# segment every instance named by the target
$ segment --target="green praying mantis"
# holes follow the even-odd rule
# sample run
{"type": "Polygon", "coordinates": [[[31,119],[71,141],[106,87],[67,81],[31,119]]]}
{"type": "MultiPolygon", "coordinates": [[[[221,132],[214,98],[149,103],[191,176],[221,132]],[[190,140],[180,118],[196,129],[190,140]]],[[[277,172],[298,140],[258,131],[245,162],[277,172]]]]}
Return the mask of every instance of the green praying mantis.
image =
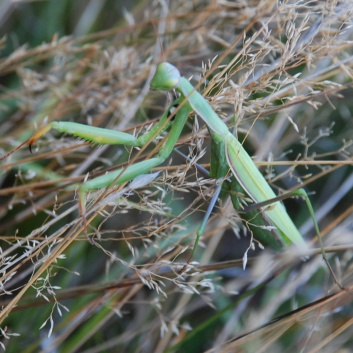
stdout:
{"type": "MultiPolygon", "coordinates": [[[[238,211],[243,212],[243,207],[238,197],[239,193],[243,194],[253,201],[257,209],[247,212],[244,218],[247,226],[258,241],[275,249],[280,249],[292,244],[301,249],[307,249],[306,243],[286,211],[284,207],[239,141],[230,131],[227,126],[215,112],[204,98],[191,84],[186,78],[182,77],[178,69],[169,63],[163,62],[158,65],[155,74],[150,83],[151,89],[167,91],[174,89],[179,93],[179,97],[171,105],[156,125],[149,131],[139,138],[127,133],[69,122],[52,122],[35,132],[33,136],[1,159],[5,159],[9,155],[28,142],[30,150],[34,142],[51,129],[90,141],[96,144],[123,145],[141,147],[169,128],[169,133],[157,155],[153,157],[84,182],[79,188],[79,206],[87,239],[86,200],[86,194],[94,190],[125,183],[139,176],[147,173],[164,162],[172,152],[178,140],[189,114],[194,111],[206,124],[212,139],[210,177],[224,180],[224,189],[230,193],[233,205],[238,211]],[[169,110],[176,105],[176,112],[173,120],[169,120],[169,110]]],[[[304,190],[300,189],[291,194],[305,198],[316,229],[322,251],[322,255],[330,270],[336,283],[338,284],[324,251],[319,230],[311,204],[304,190]]],[[[204,222],[197,233],[191,257],[193,257],[206,222],[204,222]]]]}

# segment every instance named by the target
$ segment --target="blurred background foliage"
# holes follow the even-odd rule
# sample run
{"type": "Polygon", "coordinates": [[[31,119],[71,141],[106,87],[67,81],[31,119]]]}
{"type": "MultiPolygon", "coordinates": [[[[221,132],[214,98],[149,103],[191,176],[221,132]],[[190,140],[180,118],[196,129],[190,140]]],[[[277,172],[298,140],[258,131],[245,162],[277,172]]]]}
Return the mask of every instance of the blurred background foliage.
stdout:
{"type": "MultiPolygon", "coordinates": [[[[226,122],[238,135],[277,193],[304,185],[310,193],[334,270],[345,289],[340,289],[333,283],[320,255],[304,258],[294,248],[282,253],[249,248],[250,238],[227,199],[218,204],[210,220],[194,262],[185,267],[193,245],[195,234],[215,188],[215,182],[196,171],[195,162],[209,168],[209,135],[201,121],[190,119],[177,146],[192,159],[186,160],[174,153],[150,185],[105,202],[114,187],[94,193],[86,205],[96,213],[87,230],[96,243],[88,243],[83,233],[76,192],[88,173],[90,178],[132,161],[136,153],[124,147],[97,147],[65,135],[50,133],[36,143],[32,155],[25,147],[2,161],[0,166],[1,318],[1,346],[8,352],[287,352],[349,352],[352,345],[352,277],[352,141],[352,1],[210,1],[26,0],[3,0],[0,5],[0,152],[3,156],[31,136],[38,127],[55,120],[72,121],[141,134],[162,115],[170,96],[149,90],[149,81],[159,61],[168,60],[196,85],[226,122]],[[243,255],[248,254],[248,265],[243,270],[243,255]]],[[[287,200],[284,204],[308,242],[315,242],[312,222],[302,200],[287,200]]],[[[143,158],[155,147],[152,141],[143,158]]]]}

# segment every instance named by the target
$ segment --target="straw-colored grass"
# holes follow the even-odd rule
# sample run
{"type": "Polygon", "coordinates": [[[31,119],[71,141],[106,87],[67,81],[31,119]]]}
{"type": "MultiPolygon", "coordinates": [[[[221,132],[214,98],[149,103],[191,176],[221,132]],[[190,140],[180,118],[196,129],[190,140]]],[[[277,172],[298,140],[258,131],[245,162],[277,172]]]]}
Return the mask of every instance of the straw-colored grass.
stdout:
{"type": "MultiPolygon", "coordinates": [[[[188,264],[196,233],[217,183],[198,171],[195,164],[210,168],[210,135],[201,120],[190,117],[177,147],[189,156],[187,161],[174,152],[156,178],[142,188],[130,190],[127,185],[99,190],[87,196],[88,233],[94,244],[87,242],[79,212],[77,190],[84,180],[150,156],[160,140],[151,142],[143,152],[120,146],[94,146],[66,135],[50,132],[35,143],[32,154],[24,147],[1,161],[0,170],[1,330],[1,345],[8,352],[315,352],[349,351],[352,344],[352,196],[352,130],[353,6],[350,0],[334,1],[142,1],[123,11],[118,1],[4,1],[0,7],[0,86],[0,154],[5,155],[31,136],[36,129],[51,121],[65,120],[141,134],[161,116],[172,96],[149,90],[149,83],[158,62],[172,62],[199,90],[244,144],[277,194],[301,187],[306,188],[314,205],[332,266],[344,289],[335,286],[318,249],[305,259],[293,248],[278,254],[253,242],[226,196],[216,205],[193,262],[188,264]],[[247,253],[247,267],[243,269],[243,256],[247,253]]],[[[315,236],[308,211],[303,200],[287,200],[285,206],[307,241],[316,247],[315,236]]]]}

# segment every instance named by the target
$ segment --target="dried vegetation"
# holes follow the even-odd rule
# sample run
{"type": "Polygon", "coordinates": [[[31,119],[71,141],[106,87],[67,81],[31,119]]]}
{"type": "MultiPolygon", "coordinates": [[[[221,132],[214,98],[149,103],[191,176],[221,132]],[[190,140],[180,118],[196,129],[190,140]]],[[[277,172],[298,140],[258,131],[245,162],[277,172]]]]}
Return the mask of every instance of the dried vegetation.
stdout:
{"type": "MultiPolygon", "coordinates": [[[[318,252],[303,262],[295,250],[275,254],[252,243],[226,197],[214,210],[194,262],[185,267],[199,225],[216,183],[197,171],[195,163],[209,167],[209,134],[201,122],[191,118],[177,147],[189,156],[188,162],[175,153],[160,169],[159,176],[139,189],[129,186],[110,187],[91,194],[87,201],[90,237],[96,241],[93,246],[85,238],[77,200],[77,188],[84,180],[151,155],[158,141],[153,141],[143,152],[115,146],[96,147],[68,136],[50,133],[36,143],[32,155],[24,147],[1,162],[0,191],[1,308],[2,345],[9,352],[104,352],[113,351],[136,352],[307,352],[348,350],[352,345],[352,240],[352,126],[353,6],[351,1],[224,1],[139,1],[116,22],[114,1],[101,1],[102,9],[91,8],[94,2],[57,2],[69,18],[59,19],[71,30],[32,39],[16,31],[26,31],[26,24],[9,20],[5,15],[20,16],[21,11],[36,20],[53,10],[54,1],[18,2],[17,8],[9,1],[0,6],[0,32],[8,34],[0,39],[0,148],[3,155],[30,136],[35,129],[51,121],[72,121],[141,134],[162,114],[170,97],[150,90],[148,82],[158,62],[166,60],[178,67],[198,88],[244,143],[277,193],[304,186],[310,191],[333,267],[347,291],[335,287],[318,252]],[[242,257],[249,247],[247,268],[243,270],[242,257]]],[[[301,200],[289,200],[285,205],[308,242],[315,241],[308,211],[301,200]]]]}

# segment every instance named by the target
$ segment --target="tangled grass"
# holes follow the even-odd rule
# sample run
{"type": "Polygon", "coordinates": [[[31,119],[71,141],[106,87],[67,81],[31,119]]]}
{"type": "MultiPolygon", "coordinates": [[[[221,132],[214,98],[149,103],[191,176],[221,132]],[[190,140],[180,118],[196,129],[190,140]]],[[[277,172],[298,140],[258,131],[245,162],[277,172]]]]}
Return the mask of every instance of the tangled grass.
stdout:
{"type": "MultiPolygon", "coordinates": [[[[76,195],[79,186],[84,180],[153,155],[158,141],[152,141],[143,152],[115,146],[96,147],[68,136],[50,133],[36,143],[33,154],[23,147],[1,162],[0,246],[1,254],[1,346],[9,352],[104,352],[120,350],[126,352],[280,352],[349,350],[352,344],[352,242],[352,166],[352,25],[353,8],[350,0],[334,1],[164,1],[140,2],[117,18],[117,1],[101,1],[99,10],[92,2],[55,1],[6,3],[0,7],[0,33],[8,33],[0,39],[0,148],[3,155],[15,148],[38,128],[51,121],[65,120],[142,134],[160,117],[166,108],[169,97],[149,89],[149,81],[158,62],[166,60],[178,67],[202,93],[221,117],[237,134],[277,194],[300,187],[309,190],[324,237],[325,246],[335,272],[345,289],[340,290],[333,282],[317,249],[304,261],[295,249],[276,254],[252,243],[241,221],[226,198],[216,206],[193,262],[186,265],[198,229],[217,182],[201,174],[196,167],[199,163],[209,169],[210,137],[206,128],[195,118],[189,120],[177,147],[190,157],[186,160],[175,153],[143,187],[136,189],[130,184],[93,192],[87,199],[89,237],[95,240],[92,246],[85,238],[76,195]],[[243,270],[243,255],[247,252],[247,266],[243,270]]],[[[308,242],[315,242],[310,214],[301,200],[284,201],[288,210],[308,242]]]]}

